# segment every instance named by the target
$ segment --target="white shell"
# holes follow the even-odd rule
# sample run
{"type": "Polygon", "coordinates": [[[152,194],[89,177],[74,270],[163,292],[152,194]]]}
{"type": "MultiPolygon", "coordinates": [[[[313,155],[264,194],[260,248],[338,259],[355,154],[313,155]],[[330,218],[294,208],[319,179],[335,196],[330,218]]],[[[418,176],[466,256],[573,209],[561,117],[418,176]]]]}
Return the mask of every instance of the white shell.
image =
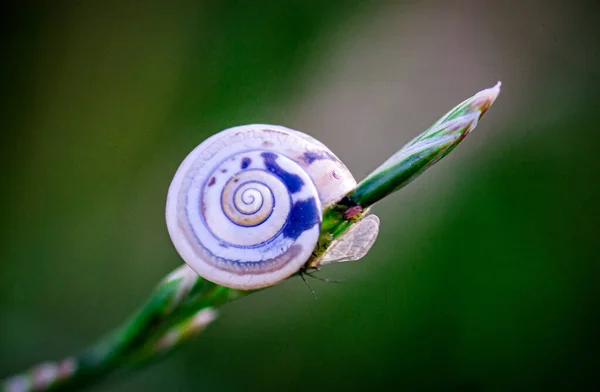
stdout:
{"type": "Polygon", "coordinates": [[[170,236],[178,252],[187,264],[205,279],[224,286],[240,289],[257,289],[277,283],[298,271],[308,260],[318,240],[323,208],[336,202],[356,186],[356,182],[346,166],[324,145],[308,135],[281,126],[254,124],[227,129],[207,139],[193,150],[181,164],[172,181],[167,198],[166,219],[170,236]]]}

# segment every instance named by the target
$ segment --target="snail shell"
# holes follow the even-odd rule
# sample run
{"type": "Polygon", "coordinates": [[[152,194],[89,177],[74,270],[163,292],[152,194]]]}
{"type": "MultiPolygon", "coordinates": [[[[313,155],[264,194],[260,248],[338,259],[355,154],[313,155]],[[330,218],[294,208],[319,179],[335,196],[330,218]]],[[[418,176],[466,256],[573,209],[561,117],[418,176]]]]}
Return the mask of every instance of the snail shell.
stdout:
{"type": "Polygon", "coordinates": [[[318,241],[323,209],[339,200],[357,185],[349,170],[326,146],[306,134],[280,126],[254,124],[227,129],[205,140],[188,155],[178,169],[170,186],[167,199],[166,218],[169,233],[177,251],[187,264],[204,278],[220,285],[245,290],[260,288],[275,284],[298,271],[308,260],[318,241]]]}

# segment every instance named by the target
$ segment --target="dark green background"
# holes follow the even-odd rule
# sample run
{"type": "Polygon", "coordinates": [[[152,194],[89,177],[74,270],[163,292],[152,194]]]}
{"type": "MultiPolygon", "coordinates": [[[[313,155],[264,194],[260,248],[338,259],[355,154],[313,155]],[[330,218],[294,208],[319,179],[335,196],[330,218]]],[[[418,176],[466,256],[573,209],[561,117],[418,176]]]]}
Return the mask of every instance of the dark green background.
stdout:
{"type": "Polygon", "coordinates": [[[209,135],[230,126],[256,122],[281,124],[310,133],[334,150],[359,178],[467,96],[502,79],[503,93],[475,131],[452,155],[407,188],[373,208],[382,218],[380,237],[369,256],[359,262],[325,268],[320,275],[347,280],[341,285],[312,281],[317,298],[296,278],[221,308],[221,317],[203,334],[168,359],[121,380],[108,380],[97,391],[354,390],[393,386],[408,390],[589,390],[600,389],[600,301],[598,239],[600,161],[597,154],[600,75],[598,12],[589,2],[445,2],[267,1],[230,1],[157,3],[111,2],[48,2],[44,5],[3,5],[2,44],[3,125],[1,134],[0,297],[0,379],[40,361],[60,358],[80,350],[122,321],[140,304],[160,278],[181,263],[168,238],[163,218],[166,189],[182,157],[209,135]]]}

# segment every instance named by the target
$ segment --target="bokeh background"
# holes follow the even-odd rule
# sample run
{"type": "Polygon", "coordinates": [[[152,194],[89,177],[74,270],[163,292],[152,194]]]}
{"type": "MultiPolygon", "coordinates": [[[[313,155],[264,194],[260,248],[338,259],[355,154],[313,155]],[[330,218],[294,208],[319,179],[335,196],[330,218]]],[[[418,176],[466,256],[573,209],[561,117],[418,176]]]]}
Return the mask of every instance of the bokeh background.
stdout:
{"type": "Polygon", "coordinates": [[[600,390],[600,267],[598,237],[600,163],[597,156],[600,75],[599,14],[591,1],[453,1],[361,2],[349,0],[252,1],[100,2],[45,2],[35,5],[2,3],[2,123],[0,155],[0,379],[42,360],[57,359],[79,351],[124,320],[145,298],[158,280],[181,263],[168,237],[163,214],[167,187],[181,159],[207,136],[230,126],[256,122],[279,124],[307,132],[326,143],[360,179],[453,106],[501,79],[504,91],[473,134],[456,151],[409,186],[373,208],[382,219],[380,238],[366,259],[322,269],[321,276],[346,280],[342,285],[310,281],[317,294],[315,298],[298,277],[221,308],[221,317],[193,342],[165,360],[122,380],[110,380],[93,391],[363,390],[395,387],[407,390],[600,390]]]}

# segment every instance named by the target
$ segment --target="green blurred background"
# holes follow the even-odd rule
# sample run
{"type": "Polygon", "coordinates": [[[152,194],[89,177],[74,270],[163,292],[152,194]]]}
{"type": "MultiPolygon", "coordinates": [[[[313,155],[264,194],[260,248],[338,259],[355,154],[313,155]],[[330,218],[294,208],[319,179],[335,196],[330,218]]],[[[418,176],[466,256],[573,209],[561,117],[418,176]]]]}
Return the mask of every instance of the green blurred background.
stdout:
{"type": "Polygon", "coordinates": [[[158,280],[181,263],[168,237],[164,222],[164,201],[170,180],[182,158],[206,137],[229,126],[258,122],[279,124],[307,132],[329,145],[359,179],[460,101],[502,79],[504,91],[473,134],[452,155],[409,186],[373,208],[382,219],[380,237],[369,256],[358,262],[324,268],[320,276],[346,279],[342,285],[311,281],[317,298],[296,278],[221,308],[221,317],[203,334],[174,355],[123,380],[109,380],[94,391],[360,390],[393,386],[409,390],[596,390],[600,388],[600,272],[598,238],[600,162],[597,157],[600,72],[599,15],[592,2],[544,1],[426,1],[390,2],[262,0],[186,2],[55,2],[2,5],[3,128],[1,133],[0,252],[0,379],[42,360],[58,359],[80,350],[124,320],[145,298],[158,280]]]}

